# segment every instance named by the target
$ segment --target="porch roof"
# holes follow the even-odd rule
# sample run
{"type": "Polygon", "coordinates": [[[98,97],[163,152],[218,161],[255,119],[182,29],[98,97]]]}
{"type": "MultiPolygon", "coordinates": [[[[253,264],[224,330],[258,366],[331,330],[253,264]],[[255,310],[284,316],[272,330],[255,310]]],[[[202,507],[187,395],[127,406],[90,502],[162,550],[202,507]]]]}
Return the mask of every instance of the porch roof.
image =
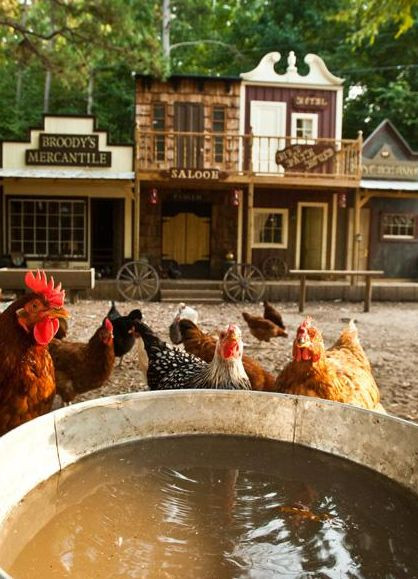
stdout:
{"type": "Polygon", "coordinates": [[[74,169],[49,169],[26,169],[28,168],[10,169],[0,168],[0,178],[25,178],[54,179],[95,179],[99,180],[103,179],[108,180],[133,180],[135,175],[134,171],[124,172],[113,172],[106,170],[93,170],[80,168],[74,169]]]}
{"type": "Polygon", "coordinates": [[[360,183],[360,187],[364,189],[392,190],[418,191],[418,181],[383,180],[361,179],[360,183]]]}

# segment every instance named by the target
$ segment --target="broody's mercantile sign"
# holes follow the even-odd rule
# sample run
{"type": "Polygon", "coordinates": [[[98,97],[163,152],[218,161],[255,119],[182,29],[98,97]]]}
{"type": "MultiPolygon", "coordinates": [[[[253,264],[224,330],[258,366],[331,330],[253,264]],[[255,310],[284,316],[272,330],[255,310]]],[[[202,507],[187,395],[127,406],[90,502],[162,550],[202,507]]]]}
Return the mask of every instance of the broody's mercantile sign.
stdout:
{"type": "Polygon", "coordinates": [[[101,167],[111,167],[111,152],[99,150],[99,139],[98,135],[55,134],[49,133],[39,133],[39,149],[27,149],[25,152],[25,159],[26,165],[76,166],[101,167]]]}

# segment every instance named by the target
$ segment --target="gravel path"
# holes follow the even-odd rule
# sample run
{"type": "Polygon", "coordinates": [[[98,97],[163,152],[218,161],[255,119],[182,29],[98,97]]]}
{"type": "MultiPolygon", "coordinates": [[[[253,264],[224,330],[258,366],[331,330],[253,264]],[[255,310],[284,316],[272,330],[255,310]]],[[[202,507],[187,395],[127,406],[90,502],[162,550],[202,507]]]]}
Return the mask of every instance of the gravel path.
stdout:
{"type": "MultiPolygon", "coordinates": [[[[354,318],[357,322],[361,342],[371,362],[381,393],[382,403],[388,412],[406,419],[418,421],[418,355],[418,303],[402,303],[374,302],[370,313],[363,313],[361,303],[326,302],[310,302],[306,313],[311,314],[323,334],[326,347],[332,345],[348,318],[354,318]]],[[[223,303],[217,305],[199,304],[194,306],[199,312],[201,327],[206,331],[211,331],[228,323],[238,323],[242,329],[246,353],[260,361],[265,368],[276,374],[290,358],[292,343],[296,328],[303,316],[297,312],[297,303],[274,304],[282,313],[289,332],[289,339],[276,339],[269,343],[260,343],[250,334],[241,314],[244,309],[253,314],[262,314],[262,307],[257,304],[242,305],[223,303]]],[[[122,393],[146,389],[138,364],[136,347],[124,358],[122,367],[116,365],[110,379],[100,389],[94,390],[76,398],[74,402],[122,393]]],[[[67,306],[72,316],[67,340],[87,341],[101,322],[109,308],[109,301],[88,301],[67,306]]],[[[164,340],[169,341],[168,328],[174,316],[178,306],[172,303],[131,303],[121,302],[116,305],[123,315],[138,306],[142,311],[145,320],[164,340]]]]}

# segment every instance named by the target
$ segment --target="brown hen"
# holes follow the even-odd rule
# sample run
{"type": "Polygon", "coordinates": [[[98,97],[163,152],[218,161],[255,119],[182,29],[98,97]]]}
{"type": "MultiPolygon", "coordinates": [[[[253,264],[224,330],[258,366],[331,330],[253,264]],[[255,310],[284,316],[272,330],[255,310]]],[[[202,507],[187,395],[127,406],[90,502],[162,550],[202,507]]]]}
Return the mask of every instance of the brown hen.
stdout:
{"type": "Polygon", "coordinates": [[[59,317],[68,317],[68,312],[63,308],[65,292],[61,288],[61,283],[56,288],[52,277],[48,284],[45,273],[34,275],[29,271],[25,277],[25,283],[32,292],[13,302],[0,316],[0,435],[27,421],[48,412],[51,408],[56,389],[54,368],[47,346],[59,327],[59,317]]]}
{"type": "Polygon", "coordinates": [[[321,333],[313,324],[309,316],[299,327],[293,345],[293,360],[287,364],[278,377],[276,382],[278,392],[316,397],[351,404],[371,410],[385,411],[380,403],[380,394],[372,373],[369,361],[358,339],[357,327],[351,321],[349,327],[343,330],[339,338],[331,348],[325,350],[321,333]]]}
{"type": "Polygon", "coordinates": [[[282,316],[279,311],[275,308],[267,301],[263,301],[264,311],[264,318],[271,321],[279,327],[286,331],[286,327],[284,324],[282,316]]]}
{"type": "Polygon", "coordinates": [[[271,321],[264,318],[260,316],[254,316],[246,312],[242,312],[243,317],[247,323],[250,332],[254,337],[260,341],[264,341],[269,342],[271,338],[280,337],[287,337],[288,335],[286,331],[271,321]]]}
{"type": "Polygon", "coordinates": [[[77,394],[92,390],[101,387],[111,374],[115,359],[113,343],[113,328],[110,319],[106,318],[90,339],[88,343],[74,342],[53,339],[49,348],[54,364],[56,373],[56,391],[66,403],[72,401],[77,394]]]}
{"type": "MultiPolygon", "coordinates": [[[[179,320],[179,329],[184,347],[187,352],[194,355],[208,363],[213,359],[217,342],[217,338],[204,332],[195,324],[191,320],[185,319],[179,320]]],[[[267,371],[255,360],[248,356],[243,355],[242,360],[245,371],[250,381],[253,390],[271,391],[275,391],[275,377],[267,371]]]]}

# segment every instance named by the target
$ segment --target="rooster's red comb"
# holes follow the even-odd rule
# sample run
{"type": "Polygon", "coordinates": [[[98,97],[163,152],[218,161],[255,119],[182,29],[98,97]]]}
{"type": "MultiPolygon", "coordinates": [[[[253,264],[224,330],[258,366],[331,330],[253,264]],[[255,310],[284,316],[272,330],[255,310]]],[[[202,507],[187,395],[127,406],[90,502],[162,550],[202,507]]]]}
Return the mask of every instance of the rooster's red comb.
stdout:
{"type": "Polygon", "coordinates": [[[61,289],[61,282],[54,288],[54,280],[52,275],[48,283],[47,277],[44,271],[40,272],[38,269],[35,277],[32,271],[26,273],[25,280],[26,286],[35,293],[40,294],[46,298],[50,306],[57,308],[60,308],[64,306],[65,291],[61,289]]]}
{"type": "Polygon", "coordinates": [[[313,321],[312,317],[308,315],[305,319],[299,326],[297,330],[297,334],[301,334],[306,332],[308,328],[312,326],[312,321],[313,321]]]}
{"type": "Polygon", "coordinates": [[[104,324],[106,329],[110,332],[113,330],[113,326],[111,322],[108,318],[105,318],[104,324]]]}

